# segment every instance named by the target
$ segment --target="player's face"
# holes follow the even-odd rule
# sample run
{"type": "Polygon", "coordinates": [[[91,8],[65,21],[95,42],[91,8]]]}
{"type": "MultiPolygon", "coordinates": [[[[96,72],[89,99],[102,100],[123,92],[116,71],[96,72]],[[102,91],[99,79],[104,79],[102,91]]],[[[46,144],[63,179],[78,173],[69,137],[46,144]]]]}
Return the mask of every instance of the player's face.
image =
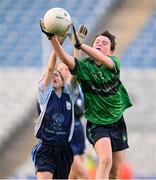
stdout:
{"type": "Polygon", "coordinates": [[[64,84],[64,83],[61,77],[59,72],[55,71],[54,72],[52,78],[52,82],[53,86],[55,89],[62,88],[64,84]]]}
{"type": "Polygon", "coordinates": [[[93,44],[93,48],[97,49],[103,53],[103,54],[107,56],[111,55],[111,43],[108,37],[104,36],[100,36],[102,35],[98,36],[97,37],[94,42],[93,44]]]}
{"type": "Polygon", "coordinates": [[[61,71],[61,73],[65,80],[66,82],[68,80],[71,74],[70,73],[68,66],[63,63],[59,63],[61,64],[58,64],[57,69],[60,73],[61,71]]]}

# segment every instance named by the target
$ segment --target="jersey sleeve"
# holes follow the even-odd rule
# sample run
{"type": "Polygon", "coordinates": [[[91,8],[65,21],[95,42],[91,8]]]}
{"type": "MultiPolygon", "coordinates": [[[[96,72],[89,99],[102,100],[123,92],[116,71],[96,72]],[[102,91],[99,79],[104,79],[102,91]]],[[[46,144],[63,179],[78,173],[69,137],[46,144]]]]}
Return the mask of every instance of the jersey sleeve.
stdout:
{"type": "Polygon", "coordinates": [[[121,73],[120,72],[120,61],[117,57],[113,56],[110,56],[110,57],[113,62],[114,66],[113,71],[117,74],[121,73]]]}
{"type": "Polygon", "coordinates": [[[83,79],[85,75],[85,71],[87,71],[88,67],[89,61],[92,61],[87,59],[89,58],[85,58],[78,60],[76,57],[75,59],[75,66],[73,70],[70,70],[71,74],[75,76],[76,76],[78,82],[80,82],[80,79],[83,79]]]}
{"type": "Polygon", "coordinates": [[[66,82],[65,88],[65,92],[66,90],[70,95],[71,98],[73,102],[75,102],[78,96],[79,90],[78,86],[77,84],[76,88],[73,88],[70,81],[69,80],[67,84],[66,82]]]}
{"type": "Polygon", "coordinates": [[[70,70],[71,74],[76,76],[79,77],[80,77],[83,72],[84,66],[84,59],[77,60],[79,59],[75,58],[74,57],[75,62],[75,66],[73,70],[70,70]]]}
{"type": "Polygon", "coordinates": [[[49,98],[49,96],[51,93],[53,89],[53,87],[51,84],[47,84],[49,85],[47,86],[43,89],[42,86],[42,81],[44,80],[40,80],[38,83],[38,99],[37,97],[39,104],[43,105],[46,104],[49,98]]]}
{"type": "Polygon", "coordinates": [[[71,74],[73,75],[77,75],[79,63],[77,58],[74,58],[75,64],[75,66],[73,70],[70,70],[71,74]]]}

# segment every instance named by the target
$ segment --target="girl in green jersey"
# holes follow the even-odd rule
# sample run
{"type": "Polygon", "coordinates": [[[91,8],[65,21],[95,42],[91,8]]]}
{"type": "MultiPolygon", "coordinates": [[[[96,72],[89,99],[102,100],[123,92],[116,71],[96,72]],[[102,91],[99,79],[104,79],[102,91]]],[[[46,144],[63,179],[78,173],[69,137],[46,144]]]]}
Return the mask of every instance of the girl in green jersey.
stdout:
{"type": "MultiPolygon", "coordinates": [[[[96,36],[94,41],[92,47],[80,42],[75,33],[75,48],[81,49],[83,51],[89,56],[79,61],[75,58],[66,53],[62,46],[59,43],[55,35],[52,35],[50,39],[53,47],[56,53],[61,60],[68,66],[71,71],[73,75],[77,76],[77,80],[78,80],[81,86],[82,90],[84,94],[85,110],[85,116],[87,120],[87,137],[89,141],[94,147],[98,157],[98,164],[96,174],[96,179],[109,179],[107,178],[116,179],[119,177],[119,168],[123,160],[124,149],[128,148],[127,136],[127,132],[125,123],[123,115],[124,110],[131,106],[131,103],[127,92],[122,84],[120,80],[120,63],[118,59],[113,55],[114,53],[116,43],[115,42],[115,37],[108,31],[106,31],[101,34],[96,36]]],[[[74,33],[74,27],[73,30],[74,33]]]]}

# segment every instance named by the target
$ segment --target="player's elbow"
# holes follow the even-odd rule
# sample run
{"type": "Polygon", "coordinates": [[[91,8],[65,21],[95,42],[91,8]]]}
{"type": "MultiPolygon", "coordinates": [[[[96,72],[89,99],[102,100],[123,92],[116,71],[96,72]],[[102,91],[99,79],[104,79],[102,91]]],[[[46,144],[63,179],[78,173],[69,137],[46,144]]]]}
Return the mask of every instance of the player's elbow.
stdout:
{"type": "Polygon", "coordinates": [[[65,56],[61,56],[59,57],[61,61],[65,64],[69,63],[68,62],[68,58],[65,56]]]}
{"type": "Polygon", "coordinates": [[[114,68],[114,64],[112,60],[108,57],[105,56],[101,61],[101,63],[106,65],[108,68],[112,70],[114,68]]]}
{"type": "Polygon", "coordinates": [[[67,56],[68,58],[67,53],[63,52],[58,54],[60,60],[65,63],[68,59],[67,60],[67,56]]]}
{"type": "Polygon", "coordinates": [[[75,66],[75,62],[73,57],[69,55],[65,56],[61,59],[63,63],[65,63],[71,71],[72,70],[73,70],[75,66]]]}

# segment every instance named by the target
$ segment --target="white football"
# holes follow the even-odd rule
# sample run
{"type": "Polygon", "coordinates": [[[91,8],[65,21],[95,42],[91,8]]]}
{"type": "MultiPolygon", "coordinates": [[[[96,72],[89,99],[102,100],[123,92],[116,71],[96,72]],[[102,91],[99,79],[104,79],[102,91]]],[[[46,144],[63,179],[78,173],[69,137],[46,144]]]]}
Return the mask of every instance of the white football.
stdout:
{"type": "Polygon", "coordinates": [[[48,10],[45,14],[43,20],[43,24],[46,31],[53,34],[61,36],[64,35],[72,23],[70,14],[64,9],[62,8],[56,7],[58,8],[53,8],[48,10]]]}

